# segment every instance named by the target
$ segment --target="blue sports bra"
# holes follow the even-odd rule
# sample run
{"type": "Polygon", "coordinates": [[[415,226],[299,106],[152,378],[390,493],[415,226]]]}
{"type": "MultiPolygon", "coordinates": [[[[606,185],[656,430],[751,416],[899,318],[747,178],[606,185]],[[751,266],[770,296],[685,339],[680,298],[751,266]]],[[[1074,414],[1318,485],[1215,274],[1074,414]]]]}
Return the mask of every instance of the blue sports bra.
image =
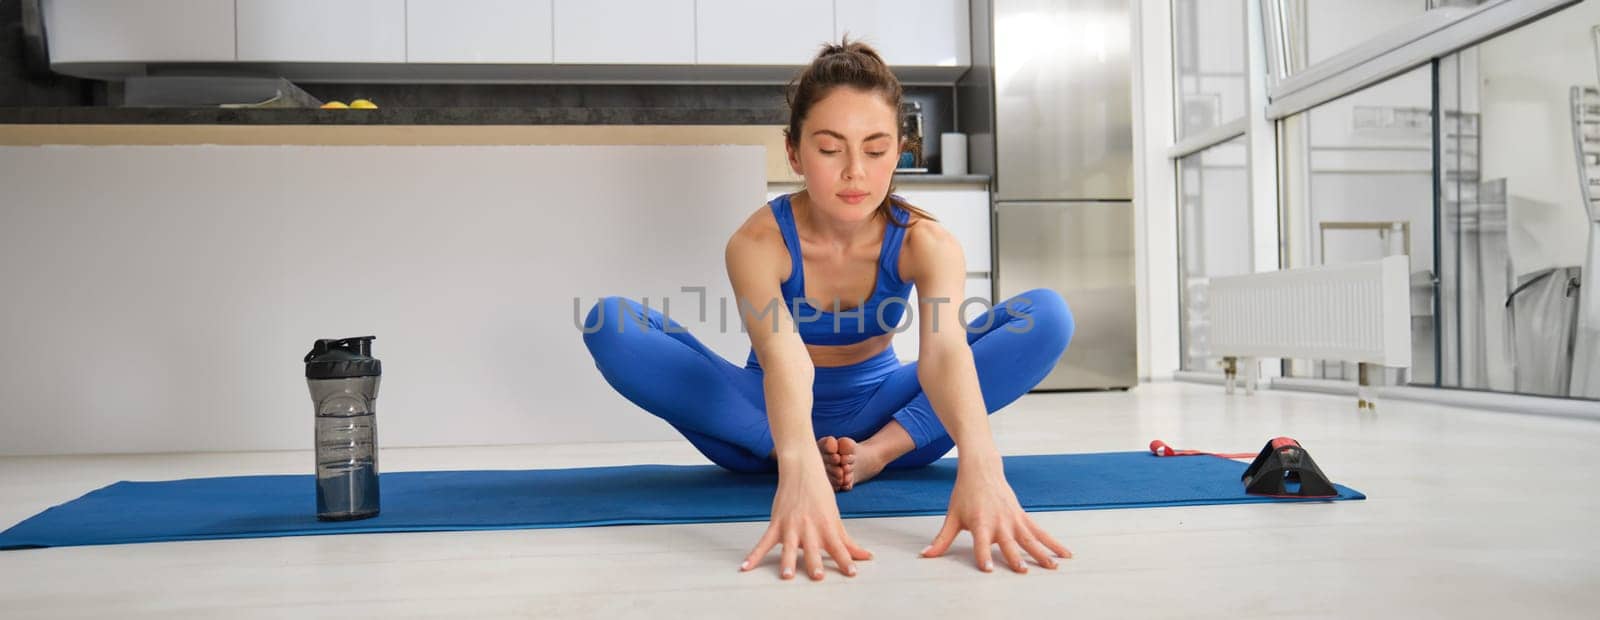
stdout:
{"type": "MultiPolygon", "coordinates": [[[[769,204],[790,254],[792,267],[790,275],[780,286],[785,305],[793,314],[797,329],[804,343],[816,345],[838,345],[853,344],[888,333],[900,323],[911,300],[908,296],[913,284],[900,280],[898,262],[906,230],[903,226],[911,220],[909,212],[891,202],[891,210],[898,225],[888,223],[881,243],[875,286],[869,298],[857,308],[834,313],[814,307],[805,298],[805,283],[801,248],[789,194],[773,198],[769,204]]],[[[818,300],[831,306],[832,300],[818,300]]]]}

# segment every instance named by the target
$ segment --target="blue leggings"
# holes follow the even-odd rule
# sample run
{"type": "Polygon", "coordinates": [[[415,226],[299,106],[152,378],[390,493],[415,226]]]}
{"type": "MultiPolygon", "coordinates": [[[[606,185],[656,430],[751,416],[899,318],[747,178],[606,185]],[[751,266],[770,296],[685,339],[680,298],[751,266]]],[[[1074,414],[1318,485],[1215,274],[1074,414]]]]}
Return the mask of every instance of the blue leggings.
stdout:
{"type": "MultiPolygon", "coordinates": [[[[712,462],[732,471],[748,473],[775,472],[778,464],[770,457],[774,444],[765,406],[762,369],[754,362],[740,368],[704,346],[675,321],[624,297],[604,297],[591,309],[585,321],[584,340],[604,378],[625,398],[672,425],[712,462]]],[[[894,419],[911,435],[916,448],[886,466],[895,469],[927,465],[949,452],[954,445],[918,382],[916,361],[902,366],[891,347],[871,359],[847,366],[815,368],[813,387],[813,428],[817,437],[832,436],[866,440],[894,419]]],[[[967,333],[985,406],[991,414],[1028,392],[1051,371],[1069,343],[1074,329],[1073,317],[1061,296],[1050,289],[1033,289],[998,304],[968,324],[967,333]]]]}

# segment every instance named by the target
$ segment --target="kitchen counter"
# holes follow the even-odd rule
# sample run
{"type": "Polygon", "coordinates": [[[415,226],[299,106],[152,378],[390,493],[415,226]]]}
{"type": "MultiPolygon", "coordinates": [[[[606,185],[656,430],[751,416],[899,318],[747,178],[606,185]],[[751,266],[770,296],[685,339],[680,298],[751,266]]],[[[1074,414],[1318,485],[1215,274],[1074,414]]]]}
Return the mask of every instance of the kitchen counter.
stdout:
{"type": "MultiPolygon", "coordinates": [[[[766,172],[769,183],[797,180],[786,164],[781,125],[621,125],[525,124],[503,125],[467,124],[204,124],[96,123],[80,124],[36,123],[32,124],[0,124],[0,146],[81,145],[123,145],[146,146],[199,145],[259,146],[304,145],[345,146],[623,145],[753,145],[766,147],[766,172]]],[[[329,115],[370,112],[331,110],[329,115]]]]}
{"type": "Polygon", "coordinates": [[[674,107],[649,108],[627,107],[410,107],[333,110],[297,108],[134,107],[81,106],[77,107],[30,107],[0,108],[0,124],[129,124],[152,125],[180,124],[265,125],[768,125],[781,126],[787,122],[787,110],[771,108],[725,108],[709,109],[674,107]]]}
{"type": "MultiPolygon", "coordinates": [[[[81,145],[302,145],[363,146],[484,145],[706,145],[729,144],[756,145],[767,147],[766,170],[768,183],[799,183],[787,164],[780,121],[772,124],[552,124],[415,123],[371,122],[269,123],[264,120],[282,112],[356,118],[364,114],[372,121],[382,114],[401,115],[407,110],[203,110],[211,115],[239,114],[254,120],[240,123],[148,122],[110,122],[111,114],[96,117],[105,122],[46,122],[44,113],[30,115],[18,112],[45,108],[0,108],[0,146],[81,145]],[[32,122],[17,122],[26,116],[32,122]]],[[[988,184],[988,175],[899,174],[895,179],[898,184],[988,184]]],[[[118,111],[112,108],[81,108],[92,118],[88,110],[118,111]]],[[[196,113],[201,110],[168,109],[196,113]]],[[[528,121],[526,113],[517,120],[528,121]]],[[[427,118],[416,114],[414,121],[427,118]]],[[[282,118],[303,118],[290,114],[282,118]]]]}
{"type": "Polygon", "coordinates": [[[990,175],[977,174],[955,175],[929,174],[917,173],[919,174],[897,174],[894,178],[894,182],[898,185],[987,185],[990,179],[990,175]]]}

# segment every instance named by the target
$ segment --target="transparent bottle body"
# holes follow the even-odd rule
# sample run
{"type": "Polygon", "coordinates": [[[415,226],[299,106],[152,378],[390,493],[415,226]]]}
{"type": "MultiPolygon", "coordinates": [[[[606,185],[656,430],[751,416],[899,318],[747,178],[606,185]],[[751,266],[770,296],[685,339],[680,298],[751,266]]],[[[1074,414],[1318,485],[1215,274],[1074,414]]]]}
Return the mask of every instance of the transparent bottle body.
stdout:
{"type": "Polygon", "coordinates": [[[308,379],[315,410],[316,507],[319,520],[351,520],[376,516],[379,511],[379,479],[375,406],[380,377],[371,376],[337,379],[308,379]]]}

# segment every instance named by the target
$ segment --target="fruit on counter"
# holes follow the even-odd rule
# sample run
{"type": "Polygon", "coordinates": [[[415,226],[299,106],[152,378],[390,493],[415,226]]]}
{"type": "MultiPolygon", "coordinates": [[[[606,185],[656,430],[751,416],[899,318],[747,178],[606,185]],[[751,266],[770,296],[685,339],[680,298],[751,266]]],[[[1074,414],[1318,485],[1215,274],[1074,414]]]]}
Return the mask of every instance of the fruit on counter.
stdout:
{"type": "Polygon", "coordinates": [[[321,109],[345,109],[351,107],[340,101],[330,101],[321,105],[321,109]]]}
{"type": "Polygon", "coordinates": [[[349,104],[349,108],[354,109],[376,109],[379,107],[374,103],[365,99],[355,99],[349,104]]]}

